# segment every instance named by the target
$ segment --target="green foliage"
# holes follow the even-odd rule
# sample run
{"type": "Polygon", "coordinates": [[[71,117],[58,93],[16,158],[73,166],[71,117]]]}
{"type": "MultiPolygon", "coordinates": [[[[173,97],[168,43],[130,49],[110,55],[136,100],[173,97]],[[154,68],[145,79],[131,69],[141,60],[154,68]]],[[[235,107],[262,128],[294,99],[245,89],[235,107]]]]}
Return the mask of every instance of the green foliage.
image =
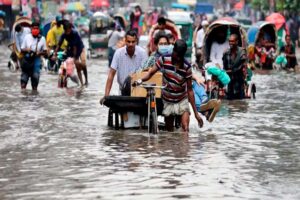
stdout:
{"type": "MultiPolygon", "coordinates": [[[[283,10],[290,11],[300,11],[300,0],[275,0],[276,7],[276,11],[285,11],[283,10]]],[[[269,6],[270,6],[269,0],[252,0],[250,1],[252,8],[253,8],[257,10],[269,10],[269,6]]]]}

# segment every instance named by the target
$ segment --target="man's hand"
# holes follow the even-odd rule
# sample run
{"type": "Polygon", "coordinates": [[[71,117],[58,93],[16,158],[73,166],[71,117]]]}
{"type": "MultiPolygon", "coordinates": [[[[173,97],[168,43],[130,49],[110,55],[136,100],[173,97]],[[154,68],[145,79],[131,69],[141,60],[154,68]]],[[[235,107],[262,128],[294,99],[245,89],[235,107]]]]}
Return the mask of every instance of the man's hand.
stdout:
{"type": "Polygon", "coordinates": [[[135,87],[142,84],[143,81],[141,79],[137,79],[137,80],[133,82],[132,86],[135,87]]]}
{"type": "Polygon", "coordinates": [[[195,118],[197,119],[199,127],[202,128],[203,126],[203,121],[198,112],[195,113],[195,118]]]}
{"type": "Polygon", "coordinates": [[[103,105],[106,99],[105,100],[105,96],[101,98],[99,102],[101,106],[102,105],[103,105]]]}

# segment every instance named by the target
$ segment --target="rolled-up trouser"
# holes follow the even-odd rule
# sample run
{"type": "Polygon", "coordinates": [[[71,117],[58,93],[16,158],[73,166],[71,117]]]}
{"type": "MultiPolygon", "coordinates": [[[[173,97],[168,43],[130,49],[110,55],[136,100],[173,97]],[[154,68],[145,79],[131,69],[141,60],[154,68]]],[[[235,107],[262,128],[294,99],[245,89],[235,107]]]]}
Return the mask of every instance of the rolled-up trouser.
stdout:
{"type": "Polygon", "coordinates": [[[36,57],[34,61],[34,67],[32,72],[24,72],[22,69],[21,77],[21,81],[20,79],[21,84],[26,86],[29,80],[29,78],[31,78],[31,82],[32,88],[37,88],[39,83],[40,74],[41,64],[42,62],[40,57],[36,57]]]}
{"type": "Polygon", "coordinates": [[[189,104],[188,98],[186,98],[181,101],[177,103],[172,103],[165,101],[163,101],[164,108],[163,109],[163,113],[162,113],[165,117],[174,115],[172,116],[180,115],[180,116],[185,112],[186,112],[190,113],[189,104]]]}

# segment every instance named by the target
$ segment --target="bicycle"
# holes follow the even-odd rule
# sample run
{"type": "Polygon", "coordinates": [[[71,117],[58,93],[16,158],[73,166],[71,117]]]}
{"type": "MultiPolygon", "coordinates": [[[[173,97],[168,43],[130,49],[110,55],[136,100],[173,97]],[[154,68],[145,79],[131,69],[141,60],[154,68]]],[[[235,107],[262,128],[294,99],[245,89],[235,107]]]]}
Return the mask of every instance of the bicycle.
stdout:
{"type": "Polygon", "coordinates": [[[148,133],[150,133],[157,134],[159,130],[158,131],[157,113],[156,100],[155,93],[155,89],[163,89],[166,87],[164,86],[156,86],[156,84],[150,83],[144,83],[140,84],[132,85],[134,86],[138,86],[142,87],[147,90],[147,98],[146,102],[148,107],[148,116],[147,114],[148,120],[148,133]]]}

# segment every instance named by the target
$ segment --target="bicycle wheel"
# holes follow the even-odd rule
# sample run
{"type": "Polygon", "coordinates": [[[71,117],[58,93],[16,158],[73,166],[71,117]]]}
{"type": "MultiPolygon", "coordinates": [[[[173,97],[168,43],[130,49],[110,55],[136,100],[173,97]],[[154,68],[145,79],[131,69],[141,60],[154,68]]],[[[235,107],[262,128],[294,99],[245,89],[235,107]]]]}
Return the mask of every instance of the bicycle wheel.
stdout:
{"type": "Polygon", "coordinates": [[[17,68],[16,65],[16,63],[14,61],[10,60],[9,59],[8,65],[8,69],[9,67],[10,71],[15,72],[17,68]]]}
{"type": "Polygon", "coordinates": [[[151,124],[150,123],[151,128],[150,129],[153,134],[157,134],[158,133],[158,129],[157,116],[155,112],[152,112],[150,116],[151,118],[150,122],[151,124]]]}

